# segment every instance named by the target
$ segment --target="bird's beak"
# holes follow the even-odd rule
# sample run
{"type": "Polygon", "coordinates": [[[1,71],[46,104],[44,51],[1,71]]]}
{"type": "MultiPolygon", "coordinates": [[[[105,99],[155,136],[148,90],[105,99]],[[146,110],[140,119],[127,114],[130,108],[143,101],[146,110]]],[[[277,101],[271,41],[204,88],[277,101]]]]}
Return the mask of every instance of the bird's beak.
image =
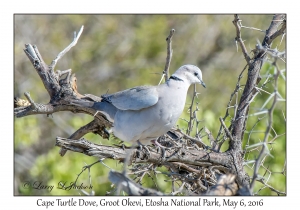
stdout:
{"type": "Polygon", "coordinates": [[[206,87],[205,83],[201,80],[200,79],[200,83],[205,89],[206,87]]]}

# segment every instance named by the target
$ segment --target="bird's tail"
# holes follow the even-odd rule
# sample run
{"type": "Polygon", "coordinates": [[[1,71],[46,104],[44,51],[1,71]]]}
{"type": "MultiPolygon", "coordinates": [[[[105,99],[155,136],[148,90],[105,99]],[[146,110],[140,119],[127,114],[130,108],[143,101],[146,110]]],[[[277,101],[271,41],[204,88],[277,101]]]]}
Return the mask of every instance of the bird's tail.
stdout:
{"type": "Polygon", "coordinates": [[[94,106],[94,102],[85,100],[71,100],[70,104],[82,107],[91,108],[94,106]]]}
{"type": "Polygon", "coordinates": [[[116,107],[109,103],[105,101],[103,102],[94,102],[86,100],[82,100],[82,99],[80,100],[71,100],[70,104],[76,105],[82,107],[90,108],[95,109],[98,113],[98,111],[105,115],[107,119],[111,122],[114,122],[114,118],[117,111],[118,111],[116,107]]]}

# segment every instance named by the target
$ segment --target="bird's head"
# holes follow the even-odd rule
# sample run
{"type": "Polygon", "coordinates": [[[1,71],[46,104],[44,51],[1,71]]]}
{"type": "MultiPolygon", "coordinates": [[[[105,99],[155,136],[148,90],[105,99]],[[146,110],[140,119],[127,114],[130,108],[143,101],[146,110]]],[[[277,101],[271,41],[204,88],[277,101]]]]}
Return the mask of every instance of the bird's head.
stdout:
{"type": "Polygon", "coordinates": [[[200,69],[196,66],[192,65],[184,65],[180,67],[171,77],[178,78],[178,79],[188,83],[190,84],[194,84],[199,83],[204,87],[206,88],[206,86],[202,79],[202,73],[200,69]]]}

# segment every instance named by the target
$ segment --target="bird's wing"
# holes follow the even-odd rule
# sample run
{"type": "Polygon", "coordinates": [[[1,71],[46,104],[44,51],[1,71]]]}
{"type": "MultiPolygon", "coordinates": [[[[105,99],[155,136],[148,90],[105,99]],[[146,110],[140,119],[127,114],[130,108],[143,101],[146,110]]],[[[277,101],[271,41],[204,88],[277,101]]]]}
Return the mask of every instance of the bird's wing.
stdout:
{"type": "Polygon", "coordinates": [[[153,86],[139,86],[112,94],[108,94],[102,95],[103,100],[108,102],[112,104],[117,108],[121,110],[138,110],[152,106],[156,104],[159,98],[158,92],[157,91],[157,87],[153,86]]]}

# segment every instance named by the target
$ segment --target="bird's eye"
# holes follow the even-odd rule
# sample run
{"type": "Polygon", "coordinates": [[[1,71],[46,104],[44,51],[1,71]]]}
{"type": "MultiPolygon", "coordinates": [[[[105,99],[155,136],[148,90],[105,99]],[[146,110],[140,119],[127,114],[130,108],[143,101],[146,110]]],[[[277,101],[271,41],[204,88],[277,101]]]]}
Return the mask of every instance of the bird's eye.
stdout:
{"type": "Polygon", "coordinates": [[[199,74],[196,72],[194,72],[194,75],[197,76],[199,74]]]}

